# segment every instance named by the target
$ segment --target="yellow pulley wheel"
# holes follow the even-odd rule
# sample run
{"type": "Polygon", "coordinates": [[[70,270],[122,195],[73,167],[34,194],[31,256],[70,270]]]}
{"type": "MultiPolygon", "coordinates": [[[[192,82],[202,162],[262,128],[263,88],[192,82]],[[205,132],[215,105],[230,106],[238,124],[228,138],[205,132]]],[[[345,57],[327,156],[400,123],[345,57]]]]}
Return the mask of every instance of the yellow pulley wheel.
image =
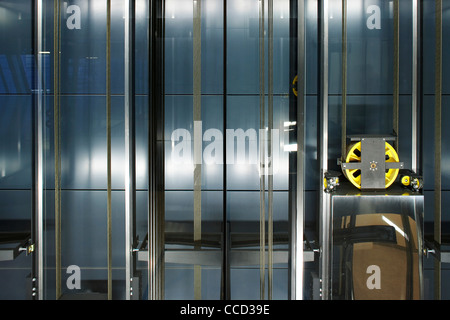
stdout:
{"type": "Polygon", "coordinates": [[[295,96],[298,96],[297,85],[298,79],[298,75],[296,75],[292,83],[293,87],[292,90],[295,96]]]}
{"type": "MultiPolygon", "coordinates": [[[[361,162],[361,142],[358,142],[349,146],[347,154],[345,161],[346,163],[355,162],[361,162]]],[[[355,186],[360,189],[361,187],[361,169],[344,169],[344,174],[349,181],[355,186]]],[[[386,162],[399,162],[399,158],[397,153],[393,147],[389,143],[385,142],[385,156],[386,162]]],[[[385,180],[385,187],[387,188],[393,184],[397,177],[399,173],[399,169],[386,169],[385,180]]]]}

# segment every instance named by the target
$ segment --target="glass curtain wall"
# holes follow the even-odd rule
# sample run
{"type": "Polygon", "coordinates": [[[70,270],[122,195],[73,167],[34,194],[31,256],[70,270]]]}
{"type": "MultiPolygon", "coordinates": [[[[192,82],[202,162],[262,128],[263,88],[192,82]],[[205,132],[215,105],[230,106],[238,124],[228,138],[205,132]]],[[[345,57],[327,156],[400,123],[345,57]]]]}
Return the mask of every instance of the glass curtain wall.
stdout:
{"type": "MultiPolygon", "coordinates": [[[[44,58],[43,97],[45,105],[44,152],[44,256],[45,299],[98,298],[125,299],[125,171],[125,133],[124,40],[125,8],[124,1],[43,1],[43,42],[44,58]]],[[[148,3],[144,1],[135,1],[135,21],[132,40],[135,44],[134,60],[136,84],[133,88],[135,120],[136,215],[134,219],[136,239],[144,240],[147,232],[148,165],[147,160],[148,78],[148,3]]],[[[139,280],[146,284],[147,265],[140,263],[134,267],[144,272],[139,280]]],[[[142,296],[146,293],[142,291],[138,294],[142,296]]]]}
{"type": "MultiPolygon", "coordinates": [[[[326,0],[160,0],[161,12],[155,13],[152,1],[89,0],[0,0],[0,299],[137,299],[288,299],[292,297],[292,218],[295,212],[296,177],[296,156],[303,156],[303,189],[306,254],[302,262],[303,299],[323,299],[320,264],[323,258],[319,254],[321,217],[323,124],[321,120],[325,104],[328,115],[326,164],[329,170],[342,171],[336,160],[342,156],[342,113],[343,89],[346,95],[346,134],[390,134],[396,130],[398,156],[407,168],[414,167],[413,118],[419,118],[417,170],[424,178],[424,237],[448,246],[448,215],[445,211],[448,189],[447,108],[449,85],[447,77],[449,5],[446,1],[427,0],[417,1],[346,0],[346,83],[343,79],[342,1],[326,0]],[[399,12],[399,58],[397,87],[394,82],[395,13],[399,12]],[[295,97],[301,85],[304,89],[304,127],[297,127],[298,106],[295,97]],[[304,7],[304,46],[298,46],[296,31],[300,2],[304,7]],[[417,89],[413,84],[414,39],[419,43],[419,73],[417,89]],[[328,31],[327,62],[322,61],[324,20],[328,31]],[[297,74],[298,68],[299,47],[305,58],[303,75],[297,74]],[[418,8],[420,32],[416,35],[412,18],[418,8]],[[162,251],[155,274],[154,249],[162,251]],[[323,82],[324,67],[327,71],[327,89],[325,101],[323,82]],[[392,119],[398,101],[398,130],[392,119]],[[304,141],[297,145],[296,136],[303,129],[304,141]],[[153,283],[161,283],[161,292],[155,295],[153,283]],[[411,108],[417,97],[418,114],[411,108]],[[156,203],[158,220],[152,219],[156,203]],[[154,135],[155,124],[162,133],[154,135]]],[[[450,293],[447,285],[449,267],[430,254],[423,257],[425,299],[445,299],[450,293]]]]}
{"type": "Polygon", "coordinates": [[[290,76],[289,43],[289,1],[274,1],[270,10],[270,1],[170,0],[165,2],[165,74],[165,218],[166,232],[165,299],[191,298],[216,299],[223,297],[234,299],[258,299],[263,298],[286,299],[288,295],[288,148],[290,76]],[[272,144],[269,159],[268,144],[269,140],[272,144]]]}

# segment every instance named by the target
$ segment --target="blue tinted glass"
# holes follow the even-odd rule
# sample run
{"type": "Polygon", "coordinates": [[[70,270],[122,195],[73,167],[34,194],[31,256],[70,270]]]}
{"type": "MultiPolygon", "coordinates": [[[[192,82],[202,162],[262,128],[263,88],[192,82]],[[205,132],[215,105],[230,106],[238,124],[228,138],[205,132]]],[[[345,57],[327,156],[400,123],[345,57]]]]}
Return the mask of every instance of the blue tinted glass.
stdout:
{"type": "MultiPolygon", "coordinates": [[[[61,93],[106,94],[106,89],[106,2],[77,0],[61,7],[61,84],[61,93]]],[[[113,0],[111,4],[112,11],[111,24],[111,91],[116,94],[124,92],[124,34],[123,3],[119,0],[113,0]]],[[[53,40],[52,27],[47,34],[49,41],[53,40]]]]}
{"type": "MultiPolygon", "coordinates": [[[[62,241],[62,262],[63,266],[76,265],[87,269],[106,268],[107,264],[106,236],[107,232],[107,213],[106,209],[107,201],[107,191],[66,191],[62,190],[62,211],[64,214],[61,227],[62,241]]],[[[112,246],[114,247],[112,259],[113,266],[118,267],[124,267],[125,262],[124,257],[125,249],[123,240],[125,236],[124,219],[123,215],[124,199],[124,191],[112,191],[112,236],[113,234],[112,246]]],[[[48,229],[49,235],[52,229],[48,229]]]]}
{"type": "Polygon", "coordinates": [[[31,96],[0,95],[0,111],[1,115],[0,126],[0,139],[2,142],[0,145],[0,188],[30,188],[32,174],[31,169],[32,157],[31,153],[32,149],[31,116],[31,96]]]}
{"type": "MultiPolygon", "coordinates": [[[[194,270],[192,267],[182,268],[176,265],[168,265],[165,270],[165,300],[177,300],[194,299],[194,270]]],[[[218,268],[213,268],[202,268],[201,275],[202,279],[201,284],[201,289],[202,299],[207,300],[207,299],[218,300],[220,299],[220,288],[221,270],[218,268]]]]}
{"type": "MultiPolygon", "coordinates": [[[[257,266],[251,269],[231,269],[230,271],[231,285],[230,283],[231,291],[231,298],[234,300],[260,300],[260,293],[259,289],[260,285],[260,274],[259,267],[257,266]]],[[[273,269],[273,299],[280,300],[288,300],[288,269],[273,269]]],[[[267,284],[266,286],[266,296],[267,294],[267,284]]],[[[266,285],[268,280],[266,276],[266,285]]]]}
{"type": "Polygon", "coordinates": [[[173,0],[168,0],[165,5],[165,12],[166,16],[165,23],[165,41],[164,45],[165,55],[165,90],[166,94],[175,93],[192,93],[193,83],[193,77],[192,73],[193,63],[193,47],[192,43],[193,21],[193,5],[191,1],[173,0]]]}
{"type": "Polygon", "coordinates": [[[259,43],[258,0],[243,1],[237,0],[228,1],[227,22],[227,88],[229,93],[259,93],[259,43]]]}
{"type": "MultiPolygon", "coordinates": [[[[106,137],[106,98],[101,96],[80,96],[61,96],[61,180],[62,188],[72,189],[101,188],[105,189],[107,184],[106,167],[107,160],[106,137]]],[[[124,184],[124,128],[123,97],[117,96],[112,98],[111,115],[112,165],[112,188],[123,188],[124,184]]],[[[51,163],[50,165],[49,171],[51,173],[51,163]]]]}

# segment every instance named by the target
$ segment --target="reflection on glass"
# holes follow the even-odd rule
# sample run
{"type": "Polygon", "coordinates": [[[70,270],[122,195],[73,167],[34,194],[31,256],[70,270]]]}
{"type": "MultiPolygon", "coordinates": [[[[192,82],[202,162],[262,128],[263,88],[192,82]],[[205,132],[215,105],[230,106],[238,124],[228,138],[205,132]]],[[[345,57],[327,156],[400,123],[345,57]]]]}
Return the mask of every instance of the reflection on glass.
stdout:
{"type": "Polygon", "coordinates": [[[416,299],[421,297],[419,280],[420,276],[419,260],[421,256],[420,229],[423,207],[423,197],[410,195],[393,195],[367,196],[361,195],[360,197],[352,196],[333,196],[333,274],[333,299],[344,299],[369,300],[376,299],[393,300],[416,299]]]}

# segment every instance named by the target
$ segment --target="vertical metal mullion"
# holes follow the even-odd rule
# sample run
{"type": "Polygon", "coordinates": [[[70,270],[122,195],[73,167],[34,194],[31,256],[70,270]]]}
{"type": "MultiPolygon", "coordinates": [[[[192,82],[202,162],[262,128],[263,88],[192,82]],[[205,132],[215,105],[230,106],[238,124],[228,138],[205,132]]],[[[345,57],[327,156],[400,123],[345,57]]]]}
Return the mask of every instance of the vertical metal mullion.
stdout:
{"type": "Polygon", "coordinates": [[[60,18],[60,0],[54,0],[54,39],[53,37],[54,44],[54,88],[54,151],[55,173],[55,266],[56,288],[56,299],[59,299],[61,295],[61,207],[60,164],[60,93],[59,89],[60,79],[60,35],[61,31],[60,18]]]}
{"type": "Polygon", "coordinates": [[[324,176],[328,169],[328,67],[329,63],[328,59],[329,55],[328,50],[328,0],[323,0],[318,2],[319,6],[320,18],[319,33],[321,46],[320,51],[320,73],[321,77],[320,82],[320,129],[321,127],[320,148],[321,160],[320,164],[321,168],[320,182],[320,211],[321,215],[320,220],[320,269],[322,285],[322,299],[326,300],[330,298],[331,284],[331,252],[332,248],[331,243],[331,210],[330,205],[331,199],[330,194],[324,191],[324,176]]]}
{"type": "Polygon", "coordinates": [[[126,250],[125,254],[126,262],[126,299],[129,300],[138,297],[133,297],[132,287],[131,283],[134,277],[135,265],[134,257],[135,233],[136,197],[136,174],[135,151],[135,77],[135,41],[134,37],[135,33],[135,0],[125,0],[125,50],[124,54],[125,72],[125,151],[125,233],[125,246],[126,250]]]}
{"type": "MultiPolygon", "coordinates": [[[[31,0],[31,46],[34,59],[34,63],[32,71],[33,80],[31,86],[32,107],[31,110],[31,131],[33,135],[31,153],[31,242],[36,245],[37,217],[37,188],[36,159],[37,152],[36,147],[37,143],[36,134],[37,133],[36,128],[37,127],[36,120],[36,109],[37,101],[35,91],[36,93],[37,71],[36,73],[37,59],[37,40],[36,42],[37,34],[36,32],[37,28],[37,18],[36,14],[37,10],[36,4],[36,0],[31,0]]],[[[35,289],[36,279],[38,271],[37,266],[38,260],[36,256],[37,245],[36,249],[31,256],[31,286],[33,291],[35,289]]],[[[32,292],[31,297],[32,300],[37,299],[36,292],[32,292]]]]}
{"type": "Polygon", "coordinates": [[[265,66],[264,49],[265,51],[264,41],[264,0],[260,0],[259,3],[259,82],[260,114],[260,134],[259,138],[260,154],[260,299],[263,300],[265,296],[265,172],[266,168],[265,163],[265,89],[265,71],[264,64],[265,66]]]}
{"type": "Polygon", "coordinates": [[[108,300],[112,300],[112,220],[111,193],[112,189],[111,184],[111,121],[111,46],[111,0],[107,0],[106,21],[106,127],[107,149],[107,292],[108,300]]]}
{"type": "MultiPolygon", "coordinates": [[[[222,240],[223,238],[222,273],[222,287],[221,298],[225,300],[230,299],[229,274],[230,269],[229,258],[229,246],[228,235],[229,231],[228,227],[227,206],[227,164],[226,159],[227,155],[225,146],[227,145],[226,134],[224,134],[223,137],[223,179],[223,230],[222,240]]],[[[227,0],[223,0],[223,73],[223,129],[226,133],[227,125],[227,0]]]]}
{"type": "MultiPolygon", "coordinates": [[[[422,74],[421,52],[422,48],[421,40],[421,30],[422,26],[421,19],[421,0],[413,0],[412,3],[412,81],[412,133],[411,141],[412,145],[411,164],[411,170],[415,173],[421,173],[420,167],[422,163],[421,154],[420,150],[422,149],[421,132],[420,122],[422,117],[420,115],[422,109],[421,104],[421,96],[422,92],[420,79],[422,74]]],[[[422,253],[420,251],[419,258],[419,282],[420,298],[424,298],[424,278],[422,253]]],[[[423,248],[424,239],[423,238],[423,217],[419,216],[417,225],[419,234],[418,240],[419,244],[419,248],[423,248]]]]}
{"type": "Polygon", "coordinates": [[[34,46],[36,60],[35,79],[34,89],[37,93],[35,97],[34,120],[34,165],[34,219],[34,226],[33,230],[34,234],[35,249],[34,256],[34,272],[32,289],[33,289],[32,295],[33,299],[44,300],[44,206],[43,196],[44,188],[43,177],[44,139],[44,119],[43,115],[44,109],[43,80],[43,61],[42,57],[43,53],[43,0],[37,0],[34,4],[35,33],[33,36],[36,38],[34,46]]]}
{"type": "MultiPolygon", "coordinates": [[[[435,124],[434,138],[435,148],[434,170],[435,174],[434,179],[434,240],[439,247],[441,243],[441,213],[442,209],[441,194],[441,144],[442,124],[441,120],[442,110],[442,0],[435,0],[435,39],[436,43],[435,54],[435,124]]],[[[435,299],[441,300],[441,262],[435,259],[434,286],[435,299]]]]}

